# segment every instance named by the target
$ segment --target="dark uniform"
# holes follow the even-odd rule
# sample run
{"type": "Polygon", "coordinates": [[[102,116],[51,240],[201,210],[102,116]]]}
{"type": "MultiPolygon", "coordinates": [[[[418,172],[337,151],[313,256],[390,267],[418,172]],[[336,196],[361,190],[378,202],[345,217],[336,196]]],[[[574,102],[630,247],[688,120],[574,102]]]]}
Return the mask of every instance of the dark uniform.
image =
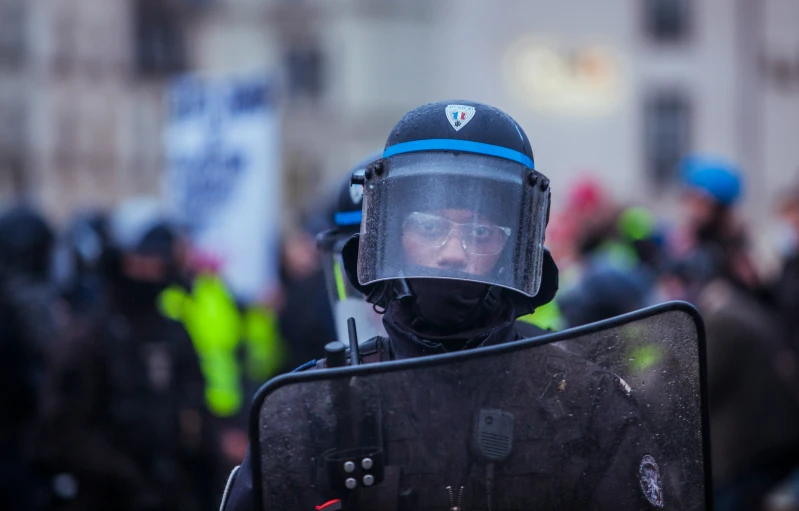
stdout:
{"type": "Polygon", "coordinates": [[[207,510],[219,480],[215,477],[220,459],[215,451],[216,439],[209,428],[207,412],[204,408],[203,378],[190,340],[180,324],[162,318],[155,312],[149,317],[130,318],[113,311],[108,319],[65,341],[54,350],[44,415],[46,438],[53,471],[71,478],[76,485],[74,495],[61,495],[69,509],[190,510],[207,510]]]}
{"type": "Polygon", "coordinates": [[[44,365],[43,360],[44,347],[54,340],[54,323],[49,303],[37,291],[37,287],[29,287],[32,283],[0,271],[0,385],[4,388],[0,401],[0,508],[15,511],[25,511],[39,508],[35,505],[37,491],[33,468],[34,454],[33,432],[36,424],[44,365]]]}
{"type": "Polygon", "coordinates": [[[0,503],[0,509],[19,510],[40,509],[46,501],[46,492],[43,488],[41,474],[35,462],[36,455],[34,433],[37,427],[38,411],[44,368],[44,354],[48,346],[58,341],[61,327],[56,294],[48,279],[48,271],[53,242],[53,231],[40,214],[28,207],[14,207],[0,216],[0,386],[3,390],[0,400],[0,503]]]}
{"type": "Polygon", "coordinates": [[[69,338],[51,348],[42,422],[41,450],[53,475],[53,486],[64,508],[79,510],[108,509],[138,511],[199,511],[212,509],[222,485],[221,456],[204,401],[204,380],[190,339],[181,324],[161,316],[156,306],[157,295],[174,278],[171,257],[178,236],[162,216],[136,214],[125,232],[115,234],[105,267],[111,299],[104,316],[76,326],[69,338]],[[130,269],[146,262],[147,274],[130,269]]]}

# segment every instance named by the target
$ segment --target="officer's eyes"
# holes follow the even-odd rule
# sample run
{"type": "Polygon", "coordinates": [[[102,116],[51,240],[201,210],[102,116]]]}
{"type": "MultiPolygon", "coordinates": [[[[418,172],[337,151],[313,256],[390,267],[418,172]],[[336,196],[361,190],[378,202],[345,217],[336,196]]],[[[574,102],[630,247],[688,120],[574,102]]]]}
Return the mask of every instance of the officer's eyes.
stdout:
{"type": "Polygon", "coordinates": [[[486,242],[494,239],[496,234],[496,230],[488,226],[480,225],[476,225],[471,228],[469,232],[471,237],[474,241],[481,242],[486,242]]]}
{"type": "Polygon", "coordinates": [[[436,234],[444,232],[446,228],[441,222],[431,221],[422,221],[419,225],[419,229],[425,234],[436,234]]]}
{"type": "Polygon", "coordinates": [[[408,224],[409,231],[417,236],[430,237],[430,238],[443,235],[448,231],[448,227],[445,223],[435,219],[428,219],[418,218],[408,224]]]}
{"type": "Polygon", "coordinates": [[[476,237],[481,238],[487,237],[491,235],[491,229],[485,226],[476,226],[472,228],[472,235],[476,237]]]}

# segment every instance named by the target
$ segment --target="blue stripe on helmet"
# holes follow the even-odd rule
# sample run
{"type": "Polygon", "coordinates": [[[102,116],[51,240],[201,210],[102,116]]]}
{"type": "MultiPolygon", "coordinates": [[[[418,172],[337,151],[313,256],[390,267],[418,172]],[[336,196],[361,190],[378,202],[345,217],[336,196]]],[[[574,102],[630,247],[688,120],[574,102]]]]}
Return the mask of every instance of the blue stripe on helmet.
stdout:
{"type": "Polygon", "coordinates": [[[361,223],[362,215],[362,211],[350,211],[348,212],[336,212],[334,215],[334,220],[337,226],[344,226],[357,225],[361,223]]]}
{"type": "Polygon", "coordinates": [[[396,155],[424,151],[460,151],[497,157],[520,163],[534,170],[534,161],[526,155],[520,152],[507,148],[490,144],[471,141],[452,139],[427,139],[402,143],[391,146],[385,149],[382,157],[387,158],[396,155]]]}

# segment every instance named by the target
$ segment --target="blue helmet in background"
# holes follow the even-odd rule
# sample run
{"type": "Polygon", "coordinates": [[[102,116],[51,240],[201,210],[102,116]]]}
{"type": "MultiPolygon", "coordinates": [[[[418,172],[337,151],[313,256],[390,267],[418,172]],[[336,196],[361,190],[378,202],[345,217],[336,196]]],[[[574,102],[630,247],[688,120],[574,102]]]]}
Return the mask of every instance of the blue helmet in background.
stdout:
{"type": "Polygon", "coordinates": [[[683,159],[681,163],[681,171],[683,183],[690,188],[699,190],[724,206],[732,206],[742,197],[744,185],[740,170],[734,165],[729,162],[720,159],[698,156],[691,156],[683,159]]]}

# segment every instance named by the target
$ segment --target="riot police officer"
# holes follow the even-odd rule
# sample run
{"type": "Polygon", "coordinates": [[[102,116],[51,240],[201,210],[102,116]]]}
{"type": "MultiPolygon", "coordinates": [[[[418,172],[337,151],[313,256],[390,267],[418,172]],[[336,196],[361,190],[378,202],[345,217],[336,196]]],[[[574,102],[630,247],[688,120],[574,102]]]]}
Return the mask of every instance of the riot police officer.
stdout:
{"type": "MultiPolygon", "coordinates": [[[[535,169],[531,144],[514,119],[494,107],[470,101],[428,103],[406,114],[390,133],[382,158],[368,166],[363,175],[364,201],[360,236],[353,236],[342,249],[342,260],[351,282],[383,315],[387,338],[377,338],[364,357],[364,362],[407,359],[502,344],[522,338],[515,330],[515,319],[552,300],[557,289],[557,269],[543,242],[549,214],[550,197],[549,180],[535,169]]],[[[543,509],[570,509],[588,505],[597,509],[642,509],[680,506],[677,492],[669,494],[667,476],[658,466],[659,449],[630,398],[630,387],[619,378],[553,345],[541,346],[529,380],[519,383],[531,400],[525,417],[516,417],[535,435],[556,432],[537,462],[521,455],[512,462],[515,471],[496,494],[473,478],[475,470],[463,472],[441,466],[432,470],[418,459],[432,454],[418,449],[425,442],[413,433],[420,425],[402,409],[416,406],[412,394],[390,394],[392,414],[385,418],[388,428],[398,427],[405,435],[394,443],[394,461],[403,466],[406,488],[400,488],[382,504],[394,506],[398,499],[415,492],[414,509],[429,509],[450,481],[474,489],[475,495],[466,497],[479,509],[529,509],[529,502],[543,509]],[[553,384],[547,375],[570,376],[553,384]],[[574,405],[587,415],[575,420],[574,405]]],[[[270,465],[261,467],[273,480],[287,474],[298,478],[269,487],[270,509],[301,509],[314,502],[324,502],[324,492],[311,480],[291,469],[270,473],[270,465]],[[295,488],[289,494],[279,488],[295,488]]],[[[222,504],[224,509],[248,509],[264,503],[246,502],[253,483],[249,457],[234,476],[222,504]]],[[[300,405],[273,419],[278,438],[286,439],[314,421],[304,419],[300,405]]],[[[441,434],[437,448],[445,457],[463,449],[464,445],[441,434]]],[[[462,395],[456,403],[438,403],[445,417],[450,406],[457,417],[471,397],[462,395]]],[[[287,448],[296,464],[298,452],[287,448]]],[[[261,445],[276,445],[271,439],[263,439],[261,445]]],[[[267,456],[257,463],[270,463],[267,456]]]]}
{"type": "Polygon", "coordinates": [[[52,349],[44,407],[41,449],[52,477],[53,488],[65,509],[114,509],[136,511],[180,510],[197,511],[210,509],[222,480],[217,475],[222,465],[218,444],[204,404],[203,377],[190,339],[181,325],[160,315],[156,303],[159,293],[179,276],[180,234],[156,200],[143,198],[123,203],[109,219],[109,246],[102,264],[109,297],[106,314],[75,326],[73,334],[52,349]]]}
{"type": "Polygon", "coordinates": [[[549,180],[534,169],[532,149],[526,135],[512,118],[490,106],[463,101],[456,104],[444,102],[427,104],[410,112],[395,126],[388,138],[383,159],[368,167],[365,174],[364,218],[361,236],[354,237],[343,250],[345,265],[352,282],[364,292],[370,302],[385,310],[383,323],[389,335],[390,358],[405,358],[502,343],[514,338],[514,320],[551,301],[557,289],[557,267],[543,244],[550,202],[549,180]]]}

